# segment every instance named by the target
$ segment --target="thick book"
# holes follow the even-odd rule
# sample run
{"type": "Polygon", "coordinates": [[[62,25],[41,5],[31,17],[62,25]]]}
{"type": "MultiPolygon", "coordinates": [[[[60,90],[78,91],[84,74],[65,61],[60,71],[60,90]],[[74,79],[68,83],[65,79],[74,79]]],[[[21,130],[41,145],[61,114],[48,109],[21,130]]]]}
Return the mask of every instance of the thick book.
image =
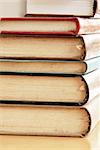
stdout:
{"type": "Polygon", "coordinates": [[[32,15],[30,16],[35,15],[41,15],[58,16],[82,16],[87,17],[94,16],[94,15],[96,11],[97,5],[97,1],[95,0],[67,0],[68,1],[64,0],[60,1],[52,0],[27,0],[27,7],[26,14],[27,16],[32,15]]]}
{"type": "Polygon", "coordinates": [[[2,33],[6,33],[13,34],[15,33],[26,34],[24,33],[29,34],[66,34],[70,35],[83,34],[96,33],[100,33],[100,19],[92,18],[85,18],[67,17],[25,17],[21,18],[16,17],[18,18],[1,18],[0,21],[0,32],[2,33]]]}
{"type": "Polygon", "coordinates": [[[92,130],[99,120],[98,101],[100,97],[98,96],[94,98],[92,102],[85,107],[60,107],[54,107],[46,106],[48,107],[40,106],[33,107],[31,106],[17,106],[19,105],[11,106],[0,106],[0,134],[5,134],[24,135],[35,135],[54,136],[64,136],[83,137],[85,136],[92,130]],[[73,126],[74,124],[74,128],[73,126]]]}
{"type": "Polygon", "coordinates": [[[46,74],[42,75],[38,74],[31,74],[13,73],[13,74],[8,72],[0,73],[0,103],[4,104],[8,103],[15,104],[21,104],[28,105],[26,104],[32,105],[30,104],[38,105],[42,104],[43,105],[48,105],[46,104],[55,105],[62,105],[77,106],[82,105],[90,101],[99,93],[99,80],[98,82],[99,75],[99,71],[97,68],[97,70],[87,74],[83,77],[80,75],[56,75],[46,74]]]}
{"type": "Polygon", "coordinates": [[[16,150],[16,146],[19,150],[27,150],[30,144],[32,146],[28,149],[33,150],[35,148],[37,150],[47,150],[47,146],[49,149],[49,150],[53,150],[57,149],[58,150],[62,150],[63,147],[63,150],[67,149],[74,150],[89,150],[93,149],[94,150],[99,149],[100,145],[99,139],[100,137],[100,122],[99,122],[90,134],[85,138],[81,138],[65,137],[59,137],[41,136],[26,136],[10,135],[0,135],[0,146],[2,150],[6,150],[11,149],[16,150]]]}
{"type": "Polygon", "coordinates": [[[99,55],[100,47],[100,34],[93,34],[78,36],[57,35],[28,35],[12,34],[8,35],[4,34],[1,34],[0,37],[0,58],[4,58],[27,59],[38,59],[65,60],[84,60],[85,58],[87,59],[98,56],[99,55]]]}
{"type": "Polygon", "coordinates": [[[17,59],[19,60],[13,59],[0,59],[0,72],[3,73],[19,73],[19,72],[24,74],[25,73],[33,74],[37,73],[42,74],[73,74],[77,74],[81,75],[87,73],[88,73],[95,70],[99,68],[100,57],[94,57],[96,58],[89,59],[85,61],[65,61],[59,60],[61,61],[49,60],[25,60],[17,59]]]}

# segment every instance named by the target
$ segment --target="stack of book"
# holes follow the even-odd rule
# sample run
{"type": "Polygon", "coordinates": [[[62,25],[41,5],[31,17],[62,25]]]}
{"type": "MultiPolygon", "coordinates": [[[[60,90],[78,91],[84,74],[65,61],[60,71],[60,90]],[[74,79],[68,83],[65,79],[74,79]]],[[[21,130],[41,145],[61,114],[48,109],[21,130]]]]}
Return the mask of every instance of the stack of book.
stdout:
{"type": "Polygon", "coordinates": [[[76,0],[56,2],[58,1],[43,1],[27,0],[27,11],[25,17],[21,18],[1,18],[0,23],[0,28],[1,32],[0,39],[0,107],[0,134],[38,135],[61,136],[73,136],[82,137],[86,136],[89,132],[99,120],[98,112],[99,88],[100,84],[99,79],[100,74],[99,71],[99,64],[100,58],[99,54],[100,50],[100,19],[87,18],[94,15],[96,10],[96,0],[88,0],[74,1],[76,0]],[[84,18],[71,17],[73,16],[88,17],[83,19],[84,18]]]}

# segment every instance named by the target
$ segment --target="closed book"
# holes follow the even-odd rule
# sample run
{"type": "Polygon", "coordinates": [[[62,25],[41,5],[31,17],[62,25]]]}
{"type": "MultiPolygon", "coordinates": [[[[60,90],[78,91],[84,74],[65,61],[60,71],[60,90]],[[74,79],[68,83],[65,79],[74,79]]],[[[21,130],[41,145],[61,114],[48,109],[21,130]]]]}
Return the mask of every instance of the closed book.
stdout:
{"type": "Polygon", "coordinates": [[[92,102],[85,107],[64,107],[58,106],[60,107],[54,107],[46,106],[48,107],[42,106],[34,106],[36,107],[28,106],[17,106],[19,105],[11,106],[10,105],[8,106],[6,105],[0,106],[0,134],[5,134],[24,135],[35,135],[54,136],[64,136],[83,137],[87,135],[97,123],[99,120],[98,101],[100,97],[98,96],[94,98],[92,102]]]}
{"type": "Polygon", "coordinates": [[[39,34],[34,35],[30,35],[12,34],[8,35],[4,34],[1,34],[0,37],[0,58],[4,58],[25,59],[35,59],[58,60],[84,60],[85,58],[87,59],[98,56],[99,55],[100,47],[100,34],[93,34],[78,36],[57,35],[48,35],[50,34],[44,35],[37,35],[39,34]]]}
{"type": "Polygon", "coordinates": [[[94,57],[94,58],[86,60],[87,61],[66,61],[58,60],[60,61],[50,60],[25,60],[17,59],[19,60],[13,59],[0,59],[0,72],[3,73],[19,73],[19,72],[23,74],[25,73],[30,74],[30,73],[33,74],[37,73],[40,74],[76,74],[80,75],[88,73],[95,70],[99,68],[100,57],[94,57]]]}
{"type": "Polygon", "coordinates": [[[0,32],[3,33],[7,33],[11,34],[10,33],[31,34],[77,34],[79,30],[79,28],[80,28],[78,19],[74,17],[63,17],[65,18],[61,17],[26,17],[20,18],[16,17],[18,18],[1,18],[0,21],[0,32]]]}
{"type": "Polygon", "coordinates": [[[41,15],[58,16],[60,15],[67,16],[65,15],[70,16],[83,16],[87,17],[94,16],[95,12],[96,12],[97,2],[98,1],[92,0],[76,0],[78,1],[72,0],[67,1],[65,0],[60,1],[52,0],[37,0],[39,1],[33,0],[27,0],[27,6],[26,15],[30,15],[32,16],[37,15],[41,15]]]}
{"type": "Polygon", "coordinates": [[[25,17],[21,18],[15,17],[17,18],[1,18],[0,21],[0,32],[4,34],[5,33],[14,34],[18,33],[23,34],[58,34],[66,34],[70,35],[83,34],[96,33],[100,33],[100,19],[98,18],[85,18],[67,17],[25,17]]]}
{"type": "Polygon", "coordinates": [[[0,84],[1,82],[0,89],[0,103],[4,104],[8,103],[15,104],[21,104],[28,105],[26,104],[32,105],[30,104],[41,105],[39,104],[46,105],[48,104],[53,105],[62,105],[77,106],[82,105],[86,103],[95,97],[99,92],[99,80],[98,82],[99,75],[99,71],[97,68],[97,70],[87,74],[82,77],[81,75],[70,75],[44,74],[32,74],[13,73],[13,74],[8,72],[0,73],[0,84]]]}
{"type": "Polygon", "coordinates": [[[94,149],[92,150],[99,149],[100,145],[99,141],[100,133],[100,120],[99,122],[91,133],[85,138],[81,138],[65,137],[57,137],[41,136],[26,136],[10,135],[0,135],[0,148],[1,146],[2,150],[6,150],[11,149],[16,150],[16,146],[19,150],[27,150],[27,147],[29,150],[33,150],[35,148],[37,150],[47,150],[47,146],[49,149],[50,150],[55,150],[55,147],[58,150],[62,150],[63,147],[63,150],[67,150],[65,149],[67,148],[71,150],[80,150],[81,147],[81,150],[89,150],[94,149]],[[28,146],[31,145],[30,147],[28,146]]]}

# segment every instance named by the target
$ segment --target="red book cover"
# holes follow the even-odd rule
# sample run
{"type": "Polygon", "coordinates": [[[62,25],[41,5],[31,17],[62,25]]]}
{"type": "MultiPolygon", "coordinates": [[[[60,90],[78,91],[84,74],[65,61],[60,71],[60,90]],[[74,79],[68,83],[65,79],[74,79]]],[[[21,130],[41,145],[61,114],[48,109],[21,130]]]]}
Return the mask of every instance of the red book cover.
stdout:
{"type": "Polygon", "coordinates": [[[58,34],[65,35],[63,34],[69,35],[86,34],[96,33],[100,33],[100,18],[86,18],[68,17],[24,17],[22,18],[1,18],[0,21],[0,30],[1,34],[19,34],[40,35],[42,34],[47,35],[49,34],[54,35],[58,34]]]}
{"type": "Polygon", "coordinates": [[[0,26],[1,34],[47,34],[45,35],[50,34],[63,34],[74,35],[78,34],[80,27],[79,20],[75,17],[25,17],[21,18],[1,18],[0,21],[1,26],[2,24],[2,29],[0,26]],[[36,28],[36,24],[34,28],[34,24],[38,23],[36,28]],[[31,30],[30,27],[29,28],[28,30],[28,26],[30,26],[31,26],[31,30]],[[17,28],[15,28],[15,27],[17,23],[17,28]],[[22,25],[22,30],[21,27],[21,23],[22,25]],[[48,28],[47,30],[44,28],[48,28]],[[13,27],[12,25],[13,22],[13,27]],[[33,29],[32,27],[33,24],[33,29]],[[72,27],[69,26],[74,26],[72,27]],[[17,29],[20,28],[19,30],[17,29]],[[23,27],[24,25],[24,29],[23,27]],[[32,22],[32,25],[31,24],[32,22]]]}

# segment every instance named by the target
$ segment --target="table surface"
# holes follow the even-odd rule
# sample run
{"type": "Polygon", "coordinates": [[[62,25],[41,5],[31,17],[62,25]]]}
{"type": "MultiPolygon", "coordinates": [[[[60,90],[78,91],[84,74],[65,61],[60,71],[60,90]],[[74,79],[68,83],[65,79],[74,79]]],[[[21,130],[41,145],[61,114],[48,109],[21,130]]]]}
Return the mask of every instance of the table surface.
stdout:
{"type": "Polygon", "coordinates": [[[60,137],[53,137],[35,136],[14,136],[4,135],[0,135],[0,149],[3,150],[34,150],[32,149],[39,150],[57,150],[76,150],[100,150],[100,141],[99,143],[100,137],[100,122],[99,122],[93,131],[87,137],[83,138],[78,138],[60,137]]]}

